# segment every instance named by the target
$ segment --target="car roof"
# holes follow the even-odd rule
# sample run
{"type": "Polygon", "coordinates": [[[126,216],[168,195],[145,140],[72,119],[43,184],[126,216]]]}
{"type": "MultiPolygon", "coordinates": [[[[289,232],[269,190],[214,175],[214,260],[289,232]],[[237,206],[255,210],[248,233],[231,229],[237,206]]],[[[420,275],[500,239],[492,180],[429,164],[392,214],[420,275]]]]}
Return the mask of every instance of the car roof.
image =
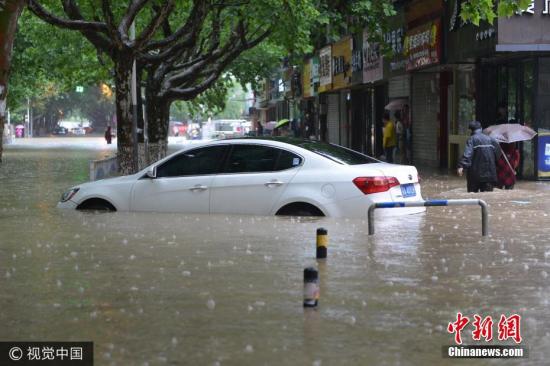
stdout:
{"type": "Polygon", "coordinates": [[[233,137],[225,139],[225,141],[248,141],[257,142],[270,141],[275,142],[284,143],[296,146],[301,147],[301,145],[305,143],[312,144],[328,144],[317,140],[306,139],[293,137],[269,136],[260,136],[258,137],[233,137]]]}

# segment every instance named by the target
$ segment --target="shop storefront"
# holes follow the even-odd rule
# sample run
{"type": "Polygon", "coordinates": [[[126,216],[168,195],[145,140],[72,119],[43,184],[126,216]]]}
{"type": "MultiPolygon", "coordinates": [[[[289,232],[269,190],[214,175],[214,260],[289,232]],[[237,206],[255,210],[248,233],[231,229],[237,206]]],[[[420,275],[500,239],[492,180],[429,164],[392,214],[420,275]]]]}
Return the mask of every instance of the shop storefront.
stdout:
{"type": "Polygon", "coordinates": [[[318,116],[319,109],[317,108],[318,98],[317,92],[319,87],[319,60],[318,55],[305,60],[302,69],[302,99],[301,103],[302,119],[303,122],[301,127],[300,136],[306,138],[319,138],[319,114],[318,116]]]}
{"type": "MultiPolygon", "coordinates": [[[[396,15],[389,20],[390,28],[384,35],[385,44],[391,48],[393,56],[384,58],[384,72],[386,83],[378,86],[375,90],[375,106],[377,127],[376,139],[377,151],[381,154],[382,144],[382,113],[387,106],[391,113],[391,119],[396,120],[397,111],[401,116],[401,122],[411,131],[412,122],[410,104],[411,106],[411,76],[406,70],[407,59],[404,53],[404,43],[406,31],[405,24],[405,13],[403,8],[398,10],[396,15]]],[[[409,163],[412,156],[411,138],[407,139],[408,145],[402,144],[401,146],[405,151],[397,151],[396,162],[409,163]]]]}
{"type": "Polygon", "coordinates": [[[337,102],[334,98],[330,98],[328,93],[332,90],[332,46],[329,45],[322,48],[319,52],[319,103],[320,125],[320,136],[322,141],[332,142],[338,131],[337,106],[337,102]]]}
{"type": "MultiPolygon", "coordinates": [[[[404,44],[404,52],[407,58],[406,63],[406,70],[411,74],[412,106],[412,160],[415,165],[435,168],[447,165],[447,115],[446,107],[447,95],[449,80],[448,73],[439,66],[442,57],[441,48],[442,31],[440,18],[434,18],[415,27],[410,26],[406,34],[404,44]]],[[[442,3],[434,1],[428,1],[424,3],[436,3],[442,7],[442,3]]],[[[409,25],[419,21],[409,18],[409,25]]],[[[425,18],[426,14],[417,13],[421,19],[425,18]]]]}
{"type": "Polygon", "coordinates": [[[546,135],[550,130],[550,12],[546,1],[533,1],[531,8],[519,15],[508,18],[498,18],[495,52],[491,58],[481,60],[478,75],[479,96],[477,100],[477,117],[485,121],[485,125],[505,122],[525,124],[538,132],[540,136],[532,140],[519,143],[521,162],[518,176],[528,179],[550,179],[550,162],[546,153],[546,135]]]}
{"type": "Polygon", "coordinates": [[[367,116],[370,98],[370,93],[367,85],[363,84],[363,33],[353,35],[353,43],[351,67],[352,74],[351,79],[351,148],[364,153],[371,154],[371,145],[369,145],[369,140],[367,124],[367,116]]]}
{"type": "Polygon", "coordinates": [[[341,39],[332,45],[332,70],[333,74],[332,81],[332,90],[337,97],[338,110],[337,114],[338,122],[338,128],[337,137],[333,135],[332,140],[329,133],[330,141],[349,148],[351,139],[350,137],[351,131],[350,125],[351,115],[351,110],[350,106],[351,96],[350,89],[352,72],[351,63],[353,43],[353,38],[348,36],[341,39]]]}
{"type": "Polygon", "coordinates": [[[381,45],[375,42],[369,41],[369,34],[366,28],[363,33],[363,82],[369,86],[369,92],[366,96],[366,115],[367,124],[366,128],[367,132],[367,144],[370,155],[377,156],[382,155],[382,121],[383,107],[387,102],[386,84],[384,80],[384,65],[385,59],[382,53],[381,45]]]}
{"type": "Polygon", "coordinates": [[[452,0],[447,3],[449,18],[442,24],[446,31],[446,68],[451,73],[448,91],[447,111],[448,115],[448,167],[451,169],[455,168],[464,150],[466,141],[470,135],[468,128],[469,123],[474,120],[479,120],[485,127],[494,123],[494,117],[492,112],[487,115],[489,110],[496,111],[497,99],[494,94],[485,91],[483,85],[492,81],[490,76],[491,72],[486,70],[480,66],[480,60],[493,57],[496,43],[496,26],[488,23],[482,23],[478,26],[464,23],[460,18],[461,0],[452,0]]]}

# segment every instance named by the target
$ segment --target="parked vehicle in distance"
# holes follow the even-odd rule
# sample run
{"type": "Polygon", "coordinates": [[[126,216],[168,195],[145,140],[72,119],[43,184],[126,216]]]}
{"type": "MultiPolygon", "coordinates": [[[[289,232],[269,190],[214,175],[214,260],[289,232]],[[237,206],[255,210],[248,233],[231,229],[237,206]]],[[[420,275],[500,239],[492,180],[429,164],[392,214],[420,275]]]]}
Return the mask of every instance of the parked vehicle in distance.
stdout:
{"type": "Polygon", "coordinates": [[[177,137],[182,136],[180,137],[185,137],[187,133],[187,126],[185,123],[181,122],[170,122],[170,131],[172,135],[177,137]]]}
{"type": "Polygon", "coordinates": [[[85,129],[81,127],[76,127],[78,128],[74,128],[71,130],[72,134],[77,135],[84,135],[86,134],[86,130],[85,129]]]}
{"type": "Polygon", "coordinates": [[[52,134],[55,135],[67,135],[69,131],[68,130],[68,129],[62,126],[57,126],[52,130],[52,134]]]}
{"type": "MultiPolygon", "coordinates": [[[[289,138],[240,138],[205,142],[188,146],[135,174],[87,183],[73,187],[63,194],[57,207],[74,209],[230,214],[319,216],[366,218],[368,207],[374,202],[422,200],[416,167],[411,166],[388,164],[341,146],[314,141],[289,138]]],[[[425,211],[424,207],[413,207],[396,210],[383,210],[380,215],[397,215],[425,211]]]]}
{"type": "Polygon", "coordinates": [[[214,130],[211,138],[222,138],[220,139],[228,138],[243,137],[247,131],[247,127],[250,131],[250,123],[245,120],[213,120],[214,130]]]}

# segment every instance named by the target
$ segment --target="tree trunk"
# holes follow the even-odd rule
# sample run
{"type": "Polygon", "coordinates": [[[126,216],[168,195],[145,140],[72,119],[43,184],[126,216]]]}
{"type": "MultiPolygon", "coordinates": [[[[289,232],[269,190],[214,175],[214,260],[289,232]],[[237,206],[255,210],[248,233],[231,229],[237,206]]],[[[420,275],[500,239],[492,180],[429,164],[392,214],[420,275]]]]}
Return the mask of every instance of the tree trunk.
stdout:
{"type": "Polygon", "coordinates": [[[132,118],[133,118],[131,91],[132,60],[130,55],[121,55],[115,62],[115,76],[116,98],[117,134],[117,154],[119,169],[119,173],[124,175],[136,173],[138,167],[134,163],[134,155],[138,153],[134,151],[133,128],[132,118]]]}
{"type": "Polygon", "coordinates": [[[148,142],[149,164],[157,161],[165,157],[167,153],[167,142],[169,123],[169,118],[170,102],[163,99],[155,98],[154,93],[148,91],[146,101],[146,113],[148,136],[148,142]]]}
{"type": "Polygon", "coordinates": [[[26,2],[25,0],[5,0],[0,2],[0,163],[2,160],[4,131],[4,127],[6,119],[6,110],[8,87],[8,83],[13,43],[17,26],[17,21],[26,2]]]}

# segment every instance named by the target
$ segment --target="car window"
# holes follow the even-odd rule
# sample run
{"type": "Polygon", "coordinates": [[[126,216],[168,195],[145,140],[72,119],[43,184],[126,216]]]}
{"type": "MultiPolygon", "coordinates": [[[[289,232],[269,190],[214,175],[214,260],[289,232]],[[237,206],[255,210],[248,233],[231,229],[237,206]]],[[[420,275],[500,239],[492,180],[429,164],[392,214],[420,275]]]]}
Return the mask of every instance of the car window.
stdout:
{"type": "Polygon", "coordinates": [[[175,156],[157,168],[157,177],[174,177],[196,175],[200,175],[215,174],[219,172],[223,161],[224,154],[226,150],[226,145],[218,145],[190,150],[175,156]]]}
{"type": "Polygon", "coordinates": [[[273,147],[259,145],[255,145],[235,144],[227,161],[224,172],[229,173],[247,173],[277,171],[288,169],[297,166],[301,164],[301,158],[293,153],[273,147]]]}
{"type": "Polygon", "coordinates": [[[274,170],[277,171],[289,169],[300,165],[302,161],[301,157],[295,154],[285,150],[280,150],[280,153],[276,164],[274,170]]]}
{"type": "Polygon", "coordinates": [[[341,164],[348,165],[358,165],[363,164],[378,163],[379,161],[373,158],[358,152],[336,145],[311,141],[313,142],[307,142],[299,143],[298,146],[341,164]]]}

